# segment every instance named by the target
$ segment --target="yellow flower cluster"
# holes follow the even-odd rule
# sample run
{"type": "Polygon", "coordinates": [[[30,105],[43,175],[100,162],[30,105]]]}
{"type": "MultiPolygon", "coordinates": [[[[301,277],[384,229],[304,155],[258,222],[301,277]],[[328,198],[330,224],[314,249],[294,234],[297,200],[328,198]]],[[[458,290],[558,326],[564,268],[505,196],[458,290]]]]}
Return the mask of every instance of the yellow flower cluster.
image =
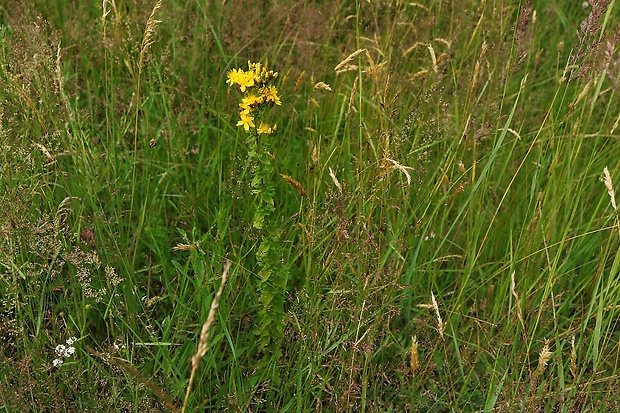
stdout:
{"type": "Polygon", "coordinates": [[[227,78],[227,84],[230,86],[237,86],[244,95],[239,106],[239,111],[240,119],[237,123],[237,126],[242,126],[248,133],[252,127],[259,134],[271,134],[277,127],[260,122],[257,129],[254,121],[256,112],[266,106],[281,105],[280,97],[275,86],[268,84],[278,76],[278,73],[270,70],[258,63],[253,63],[248,61],[248,72],[241,69],[234,69],[229,72],[227,78]]]}

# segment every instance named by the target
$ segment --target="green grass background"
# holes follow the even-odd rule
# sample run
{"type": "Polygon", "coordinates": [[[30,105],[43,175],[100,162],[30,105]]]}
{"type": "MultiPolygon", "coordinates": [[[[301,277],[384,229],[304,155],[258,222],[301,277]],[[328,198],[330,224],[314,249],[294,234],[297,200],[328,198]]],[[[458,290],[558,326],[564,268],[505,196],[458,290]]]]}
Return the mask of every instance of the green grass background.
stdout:
{"type": "Polygon", "coordinates": [[[249,1],[165,0],[157,12],[151,48],[141,50],[146,24],[156,2],[122,0],[98,2],[0,0],[0,412],[154,412],[181,408],[197,343],[227,259],[233,263],[203,360],[188,401],[187,411],[369,412],[588,411],[619,409],[618,320],[620,305],[618,221],[601,174],[607,166],[615,183],[618,175],[618,78],[620,71],[616,26],[619,6],[613,1],[594,19],[603,2],[510,1],[249,1]],[[272,145],[282,263],[289,268],[283,355],[268,377],[255,381],[257,359],[254,329],[258,323],[254,252],[259,238],[251,224],[253,207],[244,130],[236,127],[238,94],[225,85],[227,72],[250,61],[259,61],[279,72],[278,87],[284,103],[273,112],[279,126],[272,145]],[[54,347],[76,336],[76,353],[54,368],[54,347]],[[419,341],[419,370],[413,372],[410,364],[412,336],[419,341]],[[360,48],[348,71],[335,73],[336,65],[360,48]],[[302,196],[279,175],[286,174],[300,183],[308,196],[302,196]],[[539,361],[544,345],[552,353],[545,367],[539,361]],[[313,90],[319,80],[333,90],[313,90]],[[442,327],[431,301],[435,298],[442,327]]]}

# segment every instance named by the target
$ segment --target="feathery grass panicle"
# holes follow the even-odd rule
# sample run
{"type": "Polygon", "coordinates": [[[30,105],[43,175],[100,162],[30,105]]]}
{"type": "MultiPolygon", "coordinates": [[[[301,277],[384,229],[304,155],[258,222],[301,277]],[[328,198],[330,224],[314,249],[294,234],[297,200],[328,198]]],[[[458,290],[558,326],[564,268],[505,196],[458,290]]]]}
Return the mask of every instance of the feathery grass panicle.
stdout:
{"type": "Polygon", "coordinates": [[[135,114],[134,131],[134,150],[137,150],[138,124],[139,107],[141,102],[140,97],[141,79],[147,53],[153,43],[153,37],[156,27],[161,21],[155,19],[157,12],[162,6],[162,0],[158,0],[151,12],[146,24],[140,49],[138,67],[138,72],[136,84],[135,114]]]}
{"type": "Polygon", "coordinates": [[[431,296],[432,308],[434,309],[437,319],[437,330],[439,333],[442,340],[444,340],[444,335],[445,325],[442,319],[436,299],[432,290],[431,291],[431,296]]]}
{"type": "Polygon", "coordinates": [[[113,9],[117,23],[120,23],[120,18],[118,10],[114,0],[102,0],[102,11],[101,22],[103,43],[105,47],[107,40],[107,17],[113,9]],[[111,10],[107,7],[110,6],[111,10]]]}
{"type": "Polygon", "coordinates": [[[620,216],[619,216],[616,202],[615,197],[615,191],[613,186],[613,182],[609,171],[607,166],[605,166],[601,178],[607,190],[610,200],[613,209],[615,213],[615,224],[620,236],[620,216]]]}
{"type": "Polygon", "coordinates": [[[357,65],[353,65],[349,63],[357,56],[362,53],[366,51],[366,49],[359,49],[352,53],[339,63],[333,70],[337,73],[341,73],[341,72],[357,70],[357,65]]]}
{"type": "Polygon", "coordinates": [[[531,394],[530,403],[530,409],[535,410],[537,403],[537,394],[536,392],[540,384],[543,383],[543,374],[553,353],[549,350],[549,341],[550,340],[546,339],[543,346],[538,355],[538,364],[536,370],[531,374],[530,381],[531,394]]]}
{"type": "Polygon", "coordinates": [[[432,66],[432,70],[436,73],[438,73],[437,58],[433,47],[431,43],[429,43],[427,47],[431,57],[432,66]]]}
{"type": "MultiPolygon", "coordinates": [[[[140,93],[142,72],[145,64],[146,56],[150,47],[153,43],[153,37],[156,27],[161,21],[155,19],[157,12],[162,6],[162,0],[158,0],[151,12],[150,16],[147,20],[139,53],[138,70],[135,95],[135,111],[134,134],[134,150],[137,150],[138,132],[138,120],[140,103],[140,93]]],[[[104,6],[106,3],[104,0],[104,6]]]]}
{"type": "Polygon", "coordinates": [[[402,165],[395,160],[388,158],[384,159],[388,162],[392,164],[391,169],[396,169],[402,172],[406,177],[408,185],[411,185],[412,179],[411,181],[411,176],[408,170],[414,170],[414,168],[402,165]]]}
{"type": "Polygon", "coordinates": [[[225,284],[227,280],[229,270],[232,264],[231,261],[226,261],[220,285],[211,305],[208,315],[208,317],[202,327],[198,347],[196,353],[192,358],[192,368],[195,369],[204,355],[206,354],[210,329],[215,319],[215,312],[219,305],[219,300],[223,292],[225,284]]]}
{"type": "Polygon", "coordinates": [[[225,264],[220,285],[216,294],[215,295],[211,304],[207,319],[203,324],[197,349],[195,354],[191,357],[192,368],[189,382],[187,386],[185,398],[181,412],[185,412],[195,376],[197,370],[201,359],[204,357],[208,348],[208,342],[210,330],[215,320],[215,312],[219,305],[219,301],[224,289],[230,268],[232,264],[228,259],[225,264]]]}
{"type": "Polygon", "coordinates": [[[323,82],[318,82],[314,85],[313,90],[314,91],[319,90],[332,91],[331,87],[327,84],[323,82]]]}
{"type": "Polygon", "coordinates": [[[329,174],[334,184],[338,190],[338,191],[341,196],[343,192],[342,187],[339,181],[336,176],[331,167],[328,169],[329,173],[329,174]]]}
{"type": "Polygon", "coordinates": [[[603,182],[608,192],[610,199],[612,207],[615,211],[617,211],[617,207],[615,197],[615,192],[613,187],[613,183],[607,166],[605,166],[601,179],[603,182]]]}
{"type": "Polygon", "coordinates": [[[144,66],[145,58],[148,51],[150,47],[153,43],[153,36],[155,32],[156,27],[161,21],[155,18],[158,10],[162,7],[162,0],[158,0],[153,9],[147,21],[143,38],[140,49],[139,60],[139,65],[138,67],[140,71],[144,66]]]}
{"type": "Polygon", "coordinates": [[[546,340],[543,347],[539,353],[538,364],[536,371],[536,376],[540,377],[544,372],[553,353],[550,351],[549,344],[549,340],[546,340]]]}
{"type": "MultiPolygon", "coordinates": [[[[152,38],[154,33],[155,27],[161,22],[155,19],[156,14],[162,5],[162,0],[158,0],[153,9],[147,21],[140,49],[139,57],[137,78],[135,84],[135,104],[134,129],[134,156],[137,157],[138,147],[138,125],[141,101],[141,79],[147,53],[153,42],[152,38]]],[[[130,208],[130,216],[133,215],[134,209],[134,203],[137,181],[137,169],[134,161],[134,167],[132,173],[132,190],[130,208]]]]}

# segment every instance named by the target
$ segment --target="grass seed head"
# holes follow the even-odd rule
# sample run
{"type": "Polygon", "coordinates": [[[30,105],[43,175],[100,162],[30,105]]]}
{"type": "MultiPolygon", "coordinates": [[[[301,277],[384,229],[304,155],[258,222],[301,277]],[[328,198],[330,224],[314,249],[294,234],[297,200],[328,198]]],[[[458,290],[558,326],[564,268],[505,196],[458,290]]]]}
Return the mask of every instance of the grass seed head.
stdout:
{"type": "Polygon", "coordinates": [[[366,51],[366,49],[359,49],[349,55],[334,68],[334,71],[337,73],[345,72],[346,71],[357,70],[357,66],[349,63],[358,55],[366,51]]]}
{"type": "Polygon", "coordinates": [[[536,372],[536,376],[541,376],[544,372],[553,353],[549,350],[549,340],[546,340],[544,345],[539,354],[538,365],[536,372]]]}
{"type": "Polygon", "coordinates": [[[418,349],[418,343],[417,336],[413,336],[410,351],[410,366],[412,374],[415,376],[419,370],[420,367],[418,349]]]}
{"type": "Polygon", "coordinates": [[[577,379],[578,375],[577,358],[576,350],[575,345],[575,337],[576,336],[572,335],[571,340],[571,350],[570,367],[570,371],[573,378],[573,379],[577,379]]]}
{"type": "Polygon", "coordinates": [[[340,194],[342,195],[342,187],[330,166],[329,170],[329,174],[334,184],[337,188],[340,194]]]}
{"type": "Polygon", "coordinates": [[[432,306],[435,311],[437,318],[437,322],[438,326],[437,329],[443,341],[444,335],[445,325],[440,314],[438,304],[432,291],[431,289],[431,294],[432,306]]]}
{"type": "Polygon", "coordinates": [[[613,206],[614,211],[617,211],[617,207],[615,199],[615,192],[614,190],[612,181],[608,167],[605,167],[601,179],[606,187],[611,200],[612,208],[613,206]]]}
{"type": "Polygon", "coordinates": [[[291,177],[287,175],[283,174],[281,174],[281,176],[291,187],[295,188],[300,195],[306,198],[309,196],[307,194],[300,183],[291,177]]]}
{"type": "Polygon", "coordinates": [[[313,89],[313,91],[319,90],[332,91],[331,87],[327,84],[323,82],[319,82],[317,83],[316,83],[313,89]]]}
{"type": "Polygon", "coordinates": [[[139,58],[139,70],[141,70],[144,66],[146,54],[153,43],[154,42],[153,37],[156,27],[161,21],[155,19],[157,12],[162,6],[162,0],[158,0],[153,9],[147,21],[143,39],[141,46],[139,58]]]}

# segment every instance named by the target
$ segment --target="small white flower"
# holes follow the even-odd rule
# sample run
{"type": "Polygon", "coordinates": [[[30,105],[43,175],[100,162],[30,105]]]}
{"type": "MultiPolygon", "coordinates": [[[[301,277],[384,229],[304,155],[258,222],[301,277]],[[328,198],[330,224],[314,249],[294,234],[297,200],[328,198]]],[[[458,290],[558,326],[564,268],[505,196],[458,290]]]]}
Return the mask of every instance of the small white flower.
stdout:
{"type": "Polygon", "coordinates": [[[60,358],[67,358],[74,354],[75,354],[75,349],[72,345],[76,340],[75,336],[70,338],[65,341],[67,345],[61,344],[57,345],[55,348],[56,355],[60,358]]]}
{"type": "Polygon", "coordinates": [[[62,365],[63,364],[63,360],[61,359],[54,359],[53,361],[53,365],[54,367],[58,367],[62,365]]]}
{"type": "Polygon", "coordinates": [[[55,349],[56,354],[60,357],[65,357],[66,347],[62,344],[60,344],[56,346],[55,349]]]}

